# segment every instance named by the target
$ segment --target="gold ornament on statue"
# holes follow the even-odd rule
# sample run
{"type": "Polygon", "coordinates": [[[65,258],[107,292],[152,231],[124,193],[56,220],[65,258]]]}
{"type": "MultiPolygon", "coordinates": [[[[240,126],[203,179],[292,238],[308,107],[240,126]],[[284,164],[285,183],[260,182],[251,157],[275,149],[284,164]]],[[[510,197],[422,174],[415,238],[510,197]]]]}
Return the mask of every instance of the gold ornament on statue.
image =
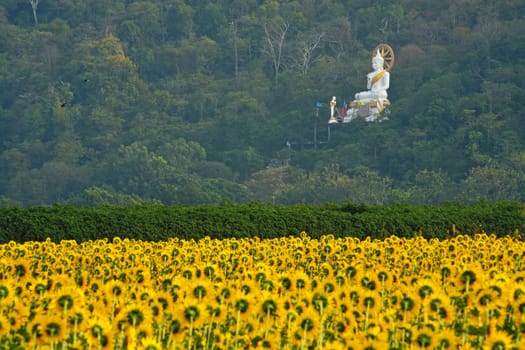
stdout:
{"type": "Polygon", "coordinates": [[[384,60],[384,68],[386,71],[390,71],[394,65],[395,61],[395,57],[393,49],[388,44],[382,43],[377,46],[372,52],[372,57],[374,57],[377,53],[378,51],[384,60]]]}

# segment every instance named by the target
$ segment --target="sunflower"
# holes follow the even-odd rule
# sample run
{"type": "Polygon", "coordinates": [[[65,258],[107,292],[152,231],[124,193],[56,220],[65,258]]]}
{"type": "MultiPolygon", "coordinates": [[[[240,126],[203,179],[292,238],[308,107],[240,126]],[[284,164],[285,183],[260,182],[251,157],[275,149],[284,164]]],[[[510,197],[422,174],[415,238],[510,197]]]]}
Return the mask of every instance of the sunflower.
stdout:
{"type": "Polygon", "coordinates": [[[11,305],[17,297],[17,285],[14,280],[10,279],[8,279],[0,282],[0,304],[3,305],[11,305]]]}
{"type": "Polygon", "coordinates": [[[176,319],[169,320],[167,323],[167,330],[169,337],[170,341],[174,341],[176,342],[180,341],[184,338],[185,334],[181,321],[179,319],[175,318],[176,319]]]}
{"type": "Polygon", "coordinates": [[[434,338],[436,346],[440,349],[445,350],[449,350],[456,349],[457,345],[459,344],[459,340],[454,330],[450,328],[445,328],[435,332],[434,338]]]}
{"type": "Polygon", "coordinates": [[[64,340],[67,336],[67,326],[68,328],[67,322],[63,317],[56,315],[48,315],[42,323],[43,336],[45,340],[52,343],[64,340]]]}
{"type": "Polygon", "coordinates": [[[417,280],[415,287],[420,298],[423,299],[430,297],[434,292],[440,289],[431,278],[430,276],[427,278],[422,278],[417,280]]]}
{"type": "Polygon", "coordinates": [[[311,298],[311,305],[318,311],[322,318],[323,315],[326,311],[329,305],[329,299],[327,295],[325,293],[321,292],[314,292],[311,298]]]}
{"type": "Polygon", "coordinates": [[[164,349],[163,344],[155,339],[155,337],[148,336],[140,340],[141,348],[143,350],[160,350],[164,349]]]}
{"type": "Polygon", "coordinates": [[[453,282],[452,277],[452,272],[454,268],[453,264],[446,260],[447,264],[441,268],[440,272],[441,278],[441,283],[443,287],[444,287],[450,283],[453,282]]]}
{"type": "Polygon", "coordinates": [[[107,345],[112,343],[113,329],[110,321],[105,316],[99,317],[98,315],[94,315],[88,319],[88,323],[87,327],[83,330],[87,341],[88,345],[93,346],[97,348],[100,346],[105,349],[107,345]]]}
{"type": "Polygon", "coordinates": [[[504,331],[496,330],[494,332],[490,332],[483,346],[483,350],[510,350],[513,344],[512,337],[504,331]]]}
{"type": "Polygon", "coordinates": [[[184,318],[189,324],[192,328],[199,328],[203,326],[205,321],[203,305],[193,301],[186,301],[184,304],[183,314],[184,318]]]}
{"type": "Polygon", "coordinates": [[[427,328],[423,328],[414,332],[413,337],[412,335],[413,343],[416,344],[421,349],[435,349],[436,345],[436,334],[427,328]]]}
{"type": "Polygon", "coordinates": [[[318,272],[318,276],[323,279],[325,278],[333,275],[333,268],[331,264],[325,262],[320,264],[318,272]]]}
{"type": "Polygon", "coordinates": [[[245,295],[252,294],[250,295],[254,295],[254,292],[258,290],[258,284],[255,280],[251,279],[246,279],[248,280],[243,281],[239,288],[245,295]]]}
{"type": "Polygon", "coordinates": [[[372,290],[381,289],[378,287],[382,284],[377,280],[378,276],[373,275],[366,273],[365,275],[361,276],[360,283],[362,287],[366,289],[372,290]]]}
{"type": "Polygon", "coordinates": [[[502,304],[499,298],[497,292],[490,288],[480,288],[476,293],[476,297],[474,305],[477,310],[483,314],[479,316],[487,317],[486,318],[485,322],[489,322],[493,315],[498,315],[499,313],[498,308],[499,310],[498,304],[502,304]]]}
{"type": "Polygon", "coordinates": [[[376,292],[368,290],[365,290],[361,298],[361,302],[364,308],[370,311],[374,310],[375,309],[380,308],[381,304],[380,302],[381,300],[381,296],[376,292]]]}
{"type": "Polygon", "coordinates": [[[475,266],[469,264],[463,268],[463,270],[458,273],[456,280],[456,285],[465,288],[461,291],[467,295],[471,289],[476,282],[482,275],[481,271],[475,266]]]}
{"type": "Polygon", "coordinates": [[[88,285],[89,287],[92,278],[90,272],[84,267],[82,268],[77,268],[76,272],[75,273],[75,281],[78,287],[85,289],[88,285]]]}
{"type": "Polygon", "coordinates": [[[278,299],[276,299],[272,298],[270,293],[270,295],[266,295],[263,299],[264,299],[261,305],[263,313],[266,315],[269,315],[276,316],[277,312],[278,299]]]}
{"type": "Polygon", "coordinates": [[[8,317],[3,313],[1,313],[0,316],[0,334],[6,334],[10,331],[11,327],[11,323],[8,317]]]}
{"type": "Polygon", "coordinates": [[[290,292],[296,288],[293,284],[293,278],[287,273],[280,273],[278,277],[280,289],[279,288],[280,294],[290,292]]]}
{"type": "Polygon", "coordinates": [[[204,303],[208,302],[209,299],[213,298],[214,290],[213,285],[207,281],[203,280],[202,279],[199,283],[192,285],[190,289],[191,290],[189,294],[193,297],[198,299],[199,303],[204,303]]]}
{"type": "Polygon", "coordinates": [[[298,334],[300,339],[306,340],[317,336],[321,328],[319,316],[315,309],[309,307],[304,309],[302,313],[298,315],[296,325],[297,325],[296,334],[298,334]]]}
{"type": "Polygon", "coordinates": [[[20,258],[21,259],[15,259],[16,263],[13,270],[14,275],[14,279],[18,282],[23,282],[28,280],[31,274],[31,271],[30,262],[28,259],[24,259],[20,258]]]}
{"type": "Polygon", "coordinates": [[[160,313],[168,308],[172,302],[172,298],[171,294],[164,290],[160,290],[162,291],[157,291],[153,300],[153,304],[155,305],[159,304],[161,305],[161,309],[159,309],[159,313],[160,313]]]}
{"type": "Polygon", "coordinates": [[[216,296],[215,298],[218,303],[221,304],[229,302],[232,295],[232,291],[231,287],[222,282],[219,282],[215,284],[214,289],[214,293],[216,296]]]}
{"type": "Polygon", "coordinates": [[[245,313],[249,313],[249,311],[252,306],[255,302],[252,297],[247,295],[244,292],[236,290],[231,298],[233,307],[239,312],[243,314],[245,313]]]}
{"type": "MultiPolygon", "coordinates": [[[[508,294],[514,291],[512,287],[512,282],[506,278],[503,278],[490,283],[489,284],[489,288],[492,292],[494,297],[492,303],[497,307],[503,309],[509,305],[511,306],[516,304],[512,302],[513,297],[508,294]]],[[[519,290],[517,293],[519,294],[519,290]]]]}
{"type": "Polygon", "coordinates": [[[292,286],[292,288],[294,288],[298,290],[305,290],[307,286],[307,284],[310,279],[308,275],[303,271],[299,270],[298,272],[294,274],[293,278],[291,278],[292,286]]]}
{"type": "Polygon", "coordinates": [[[126,305],[123,311],[123,316],[126,321],[133,327],[137,327],[143,324],[152,324],[153,314],[151,308],[149,308],[147,304],[140,302],[131,302],[126,305]]]}
{"type": "Polygon", "coordinates": [[[137,340],[142,340],[142,339],[147,337],[152,338],[154,335],[154,325],[151,321],[147,323],[143,323],[139,326],[136,328],[137,340]]]}
{"type": "Polygon", "coordinates": [[[362,294],[365,292],[361,292],[361,288],[357,287],[351,287],[348,291],[348,297],[352,306],[355,306],[359,304],[360,300],[360,294],[362,294]]]}
{"type": "Polygon", "coordinates": [[[34,345],[42,345],[44,342],[45,338],[43,335],[43,326],[42,324],[43,320],[38,318],[39,317],[34,317],[36,318],[29,322],[28,323],[26,328],[29,336],[29,340],[28,343],[34,345]]]}
{"type": "Polygon", "coordinates": [[[368,329],[365,333],[367,338],[375,341],[388,344],[390,334],[389,329],[392,329],[391,325],[388,324],[378,319],[379,323],[371,323],[368,329]]]}
{"type": "Polygon", "coordinates": [[[376,275],[380,285],[380,289],[383,290],[388,290],[392,288],[392,280],[393,282],[392,275],[392,270],[384,269],[385,268],[380,268],[376,275]]]}
{"type": "Polygon", "coordinates": [[[207,317],[209,324],[214,326],[219,323],[224,322],[226,322],[228,316],[229,310],[228,306],[223,304],[219,305],[214,304],[210,304],[206,306],[207,316],[207,317]]]}
{"type": "Polygon", "coordinates": [[[33,280],[30,287],[30,291],[36,296],[41,297],[50,290],[51,286],[51,282],[48,278],[37,277],[37,278],[33,280]]]}
{"type": "Polygon", "coordinates": [[[118,297],[121,295],[125,292],[126,288],[126,286],[124,282],[119,280],[111,280],[107,282],[102,286],[102,290],[104,294],[109,300],[114,300],[112,299],[118,297]]]}
{"type": "Polygon", "coordinates": [[[362,300],[362,304],[364,308],[365,312],[364,330],[366,331],[368,329],[371,313],[378,309],[380,306],[380,296],[372,291],[368,290],[366,290],[361,300],[362,300]]]}
{"type": "Polygon", "coordinates": [[[509,288],[504,289],[504,295],[502,298],[512,305],[514,309],[516,305],[524,301],[525,301],[525,284],[523,280],[521,280],[523,281],[510,283],[509,288]]]}
{"type": "Polygon", "coordinates": [[[408,323],[404,322],[402,322],[396,327],[397,331],[396,336],[398,340],[402,343],[409,344],[413,344],[414,339],[413,336],[415,331],[412,325],[408,323]]]}
{"type": "Polygon", "coordinates": [[[50,311],[60,315],[66,315],[68,311],[72,309],[81,307],[84,303],[84,295],[79,288],[73,285],[68,285],[62,287],[52,295],[52,301],[49,307],[50,311]]]}
{"type": "Polygon", "coordinates": [[[442,320],[448,323],[452,322],[456,315],[456,308],[452,304],[451,299],[445,294],[441,291],[438,291],[429,298],[425,299],[425,306],[428,305],[428,314],[430,319],[435,320],[442,320]]]}
{"type": "Polygon", "coordinates": [[[400,316],[403,321],[412,319],[416,314],[417,316],[420,310],[420,306],[418,298],[417,298],[412,295],[408,294],[404,294],[399,301],[398,305],[398,309],[400,314],[400,316]]]}
{"type": "Polygon", "coordinates": [[[143,287],[136,288],[136,298],[142,302],[146,302],[154,298],[157,292],[153,288],[142,286],[143,287]]]}

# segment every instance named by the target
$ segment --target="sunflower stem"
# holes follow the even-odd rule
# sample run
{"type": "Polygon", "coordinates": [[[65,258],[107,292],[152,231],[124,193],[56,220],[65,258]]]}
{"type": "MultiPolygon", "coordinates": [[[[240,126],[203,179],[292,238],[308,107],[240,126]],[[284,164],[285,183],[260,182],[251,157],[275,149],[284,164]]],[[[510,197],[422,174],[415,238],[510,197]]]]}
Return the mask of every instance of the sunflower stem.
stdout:
{"type": "Polygon", "coordinates": [[[98,333],[97,336],[97,349],[100,350],[102,349],[102,341],[100,333],[98,333]]]}
{"type": "Polygon", "coordinates": [[[74,323],[73,340],[73,344],[76,344],[77,336],[78,325],[78,321],[76,317],[75,316],[74,323]]]}
{"type": "Polygon", "coordinates": [[[368,326],[369,315],[370,309],[370,303],[367,303],[366,306],[365,320],[364,325],[364,332],[367,332],[368,326]]]}
{"type": "Polygon", "coordinates": [[[270,314],[270,308],[268,308],[266,314],[265,326],[264,339],[268,338],[267,337],[269,324],[270,314]]]}
{"type": "MultiPolygon", "coordinates": [[[[66,299],[64,303],[64,313],[63,317],[64,321],[64,324],[67,324],[67,316],[68,304],[68,300],[66,299]]],[[[62,349],[66,349],[66,339],[64,339],[62,345],[62,349]]],[[[75,339],[75,334],[74,337],[75,339]]]]}
{"type": "Polygon", "coordinates": [[[123,349],[124,347],[124,341],[125,337],[124,335],[124,331],[122,328],[118,337],[117,344],[117,349],[123,349]]]}
{"type": "Polygon", "coordinates": [[[288,339],[290,336],[291,326],[292,316],[289,316],[288,319],[287,330],[286,335],[285,342],[288,343],[288,339]]]}
{"type": "MultiPolygon", "coordinates": [[[[467,333],[465,329],[465,326],[467,322],[467,317],[468,315],[466,305],[463,309],[463,314],[464,312],[463,319],[463,323],[462,328],[463,326],[463,331],[462,344],[465,345],[467,341],[467,333]]],[[[466,280],[466,285],[465,294],[466,298],[468,298],[469,286],[470,278],[467,277],[466,280]]]]}
{"type": "Polygon", "coordinates": [[[215,314],[216,313],[212,312],[211,315],[209,322],[205,329],[206,339],[205,349],[212,349],[212,347],[213,339],[211,339],[212,327],[213,321],[215,314]],[[211,345],[210,343],[211,340],[211,345]]]}
{"type": "Polygon", "coordinates": [[[305,349],[306,337],[307,329],[306,331],[307,326],[305,326],[307,325],[303,326],[303,336],[301,340],[301,350],[304,350],[305,349]]]}
{"type": "Polygon", "coordinates": [[[116,291],[113,292],[112,304],[110,318],[111,321],[113,321],[116,307],[116,291]]]}
{"type": "Polygon", "coordinates": [[[320,327],[321,325],[320,332],[318,338],[318,345],[320,350],[322,350],[322,346],[324,333],[324,330],[323,305],[321,301],[319,301],[320,311],[320,327]]]}
{"type": "Polygon", "coordinates": [[[190,323],[189,336],[188,345],[187,349],[190,350],[191,348],[193,334],[193,317],[190,317],[190,323]]]}
{"type": "Polygon", "coordinates": [[[236,325],[235,340],[234,349],[236,350],[238,345],[238,338],[240,327],[240,317],[241,313],[240,310],[237,310],[237,320],[236,325]]]}
{"type": "Polygon", "coordinates": [[[156,340],[160,342],[164,337],[166,328],[164,322],[162,322],[161,326],[157,334],[156,340]]]}

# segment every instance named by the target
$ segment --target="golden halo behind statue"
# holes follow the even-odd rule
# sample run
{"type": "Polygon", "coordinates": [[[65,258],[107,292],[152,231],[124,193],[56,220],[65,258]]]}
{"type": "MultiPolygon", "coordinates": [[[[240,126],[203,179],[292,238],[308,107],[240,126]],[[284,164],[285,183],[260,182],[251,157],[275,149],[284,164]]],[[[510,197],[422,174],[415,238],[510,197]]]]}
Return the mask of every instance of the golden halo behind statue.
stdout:
{"type": "Polygon", "coordinates": [[[373,50],[372,57],[376,55],[378,50],[384,61],[384,68],[386,71],[390,71],[394,65],[395,59],[394,52],[392,48],[387,44],[381,43],[383,44],[380,44],[373,50]]]}

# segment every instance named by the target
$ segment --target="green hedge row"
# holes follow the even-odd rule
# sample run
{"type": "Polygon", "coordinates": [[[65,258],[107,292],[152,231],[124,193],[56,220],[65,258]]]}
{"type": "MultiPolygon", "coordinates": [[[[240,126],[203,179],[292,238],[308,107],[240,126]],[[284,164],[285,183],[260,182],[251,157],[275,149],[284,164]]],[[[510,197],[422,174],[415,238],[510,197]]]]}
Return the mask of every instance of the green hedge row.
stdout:
{"type": "Polygon", "coordinates": [[[303,230],[313,237],[331,233],[337,236],[345,236],[381,238],[394,234],[401,237],[411,237],[418,233],[426,237],[446,238],[460,233],[469,234],[482,231],[503,236],[508,234],[517,235],[525,229],[525,212],[523,203],[509,202],[481,202],[469,205],[451,204],[440,206],[413,206],[405,204],[395,204],[382,206],[358,205],[353,203],[313,205],[294,205],[282,206],[256,202],[252,203],[192,206],[174,206],[150,205],[131,207],[86,207],[64,206],[40,207],[0,207],[0,243],[10,242],[41,241],[49,238],[57,242],[64,239],[73,239],[79,241],[117,237],[156,241],[174,237],[189,239],[198,239],[205,236],[216,238],[257,236],[267,238],[298,234],[303,230]]]}

